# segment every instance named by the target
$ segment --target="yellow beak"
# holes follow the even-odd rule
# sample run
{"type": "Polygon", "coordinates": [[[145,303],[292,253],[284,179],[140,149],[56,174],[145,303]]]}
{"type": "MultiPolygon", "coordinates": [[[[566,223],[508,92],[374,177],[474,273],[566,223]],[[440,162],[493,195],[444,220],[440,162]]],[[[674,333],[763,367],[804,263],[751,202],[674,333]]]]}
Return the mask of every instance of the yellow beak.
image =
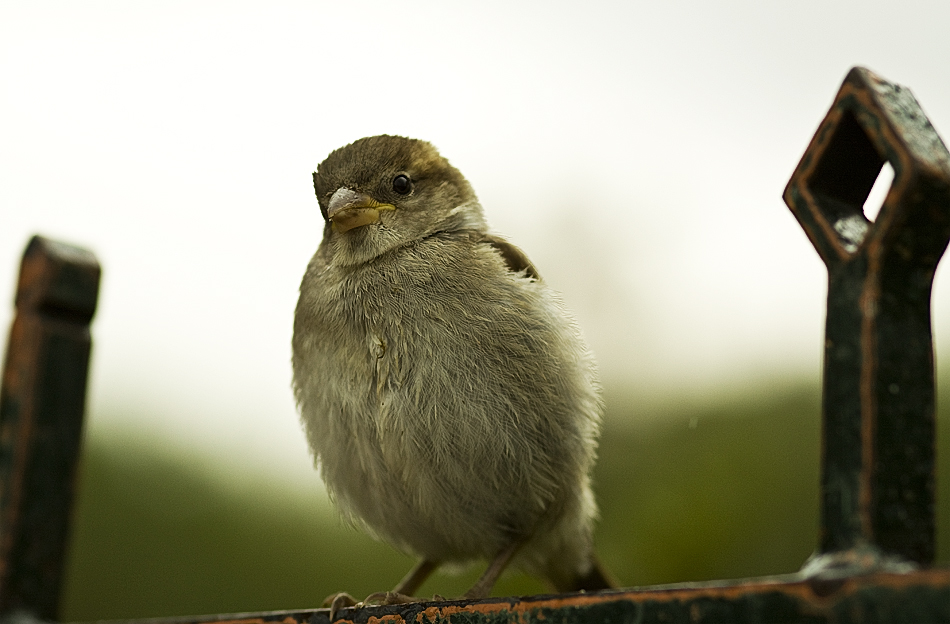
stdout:
{"type": "Polygon", "coordinates": [[[331,196],[328,206],[327,214],[335,231],[344,232],[354,228],[379,222],[379,211],[384,210],[395,210],[395,206],[378,202],[368,195],[345,188],[340,188],[331,196]]]}

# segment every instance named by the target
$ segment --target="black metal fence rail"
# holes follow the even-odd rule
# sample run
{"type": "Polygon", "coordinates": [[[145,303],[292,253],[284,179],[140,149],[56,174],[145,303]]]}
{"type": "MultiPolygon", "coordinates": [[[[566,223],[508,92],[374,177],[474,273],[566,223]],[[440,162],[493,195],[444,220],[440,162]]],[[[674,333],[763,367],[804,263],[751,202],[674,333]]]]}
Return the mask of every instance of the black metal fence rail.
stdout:
{"type": "MultiPolygon", "coordinates": [[[[950,240],[950,155],[909,90],[857,67],[849,73],[789,183],[783,197],[829,269],[822,412],[821,532],[818,551],[796,575],[574,594],[422,603],[341,610],[338,618],[353,622],[449,622],[469,624],[516,622],[700,623],[705,622],[950,622],[950,568],[931,568],[935,549],[935,461],[934,374],[930,302],[934,271],[950,240]],[[880,211],[873,221],[865,216],[864,204],[885,162],[894,169],[894,181],[880,211]]],[[[89,348],[88,325],[95,308],[99,270],[91,253],[35,237],[24,255],[0,398],[0,618],[12,621],[24,618],[55,619],[76,460],[79,446],[89,348]]],[[[146,620],[137,622],[265,624],[318,624],[329,621],[327,608],[310,610],[146,620]]]]}
{"type": "MultiPolygon", "coordinates": [[[[902,622],[913,624],[950,621],[950,589],[950,570],[935,569],[911,574],[884,573],[848,577],[832,580],[791,575],[753,579],[746,581],[695,583],[626,590],[615,590],[586,594],[550,595],[465,601],[432,602],[344,610],[335,622],[362,624],[413,622],[420,624],[490,624],[543,622],[549,624],[607,623],[612,624],[662,623],[667,624],[724,623],[784,624],[833,622],[837,623],[902,622]]],[[[202,617],[167,618],[135,621],[140,624],[329,624],[328,609],[214,615],[202,617]]]]}

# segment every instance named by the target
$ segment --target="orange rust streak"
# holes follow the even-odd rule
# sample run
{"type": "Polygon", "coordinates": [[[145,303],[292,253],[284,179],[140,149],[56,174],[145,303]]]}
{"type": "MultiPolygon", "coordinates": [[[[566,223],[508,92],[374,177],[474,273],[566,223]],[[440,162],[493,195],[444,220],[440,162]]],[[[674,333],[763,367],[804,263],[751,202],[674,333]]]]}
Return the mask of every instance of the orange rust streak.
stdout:
{"type": "MultiPolygon", "coordinates": [[[[262,617],[252,617],[250,618],[238,618],[226,620],[214,620],[214,624],[275,624],[278,620],[267,620],[262,617]]],[[[292,615],[288,615],[280,621],[283,624],[299,624],[300,620],[292,615]]],[[[193,620],[196,622],[206,621],[204,620],[193,620]]]]}
{"type": "MultiPolygon", "coordinates": [[[[860,347],[862,362],[859,393],[860,397],[860,430],[862,451],[858,495],[859,502],[858,509],[862,537],[869,542],[874,542],[874,529],[871,515],[874,494],[872,490],[875,456],[876,416],[876,403],[874,394],[877,363],[875,355],[876,337],[873,331],[880,297],[880,286],[878,280],[867,280],[864,290],[859,299],[862,326],[860,347]]],[[[880,267],[879,239],[869,241],[868,254],[868,275],[879,275],[880,267]]]]}

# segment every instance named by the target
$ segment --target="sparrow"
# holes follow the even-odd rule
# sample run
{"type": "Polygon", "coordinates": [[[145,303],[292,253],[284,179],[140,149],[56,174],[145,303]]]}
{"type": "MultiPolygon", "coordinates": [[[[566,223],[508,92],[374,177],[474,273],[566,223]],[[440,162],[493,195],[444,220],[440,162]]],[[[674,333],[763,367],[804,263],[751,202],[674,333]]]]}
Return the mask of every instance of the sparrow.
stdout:
{"type": "MultiPolygon", "coordinates": [[[[509,563],[547,581],[555,591],[597,590],[613,586],[594,555],[591,532],[598,512],[590,485],[603,407],[595,362],[573,318],[522,251],[488,230],[483,210],[469,182],[427,141],[384,135],[360,139],[329,154],[312,176],[324,224],[322,239],[302,278],[292,341],[293,386],[302,424],[318,469],[333,500],[346,518],[373,536],[420,560],[392,591],[373,594],[366,601],[390,604],[408,601],[439,565],[489,561],[486,571],[464,598],[486,598],[509,563]]],[[[332,599],[333,609],[358,604],[343,592],[332,599]]]]}

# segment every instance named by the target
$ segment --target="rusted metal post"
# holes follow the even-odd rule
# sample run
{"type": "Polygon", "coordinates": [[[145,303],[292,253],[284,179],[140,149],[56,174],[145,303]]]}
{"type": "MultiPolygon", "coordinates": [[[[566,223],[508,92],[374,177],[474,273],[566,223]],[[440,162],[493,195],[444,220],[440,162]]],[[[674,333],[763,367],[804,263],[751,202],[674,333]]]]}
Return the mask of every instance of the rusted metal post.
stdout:
{"type": "Polygon", "coordinates": [[[852,68],[785,190],[785,200],[827,266],[829,274],[823,381],[823,428],[820,553],[839,556],[836,563],[872,567],[903,561],[931,565],[935,549],[934,372],[931,326],[931,289],[936,266],[950,239],[950,154],[909,90],[886,81],[864,68],[852,68]],[[894,181],[874,222],[864,216],[864,204],[885,162],[894,169],[894,181]]]}
{"type": "Polygon", "coordinates": [[[0,392],[0,617],[19,610],[47,620],[56,619],[83,419],[90,348],[89,325],[97,304],[100,268],[94,254],[82,249],[36,236],[28,244],[21,265],[16,299],[17,313],[10,331],[0,392]]]}

